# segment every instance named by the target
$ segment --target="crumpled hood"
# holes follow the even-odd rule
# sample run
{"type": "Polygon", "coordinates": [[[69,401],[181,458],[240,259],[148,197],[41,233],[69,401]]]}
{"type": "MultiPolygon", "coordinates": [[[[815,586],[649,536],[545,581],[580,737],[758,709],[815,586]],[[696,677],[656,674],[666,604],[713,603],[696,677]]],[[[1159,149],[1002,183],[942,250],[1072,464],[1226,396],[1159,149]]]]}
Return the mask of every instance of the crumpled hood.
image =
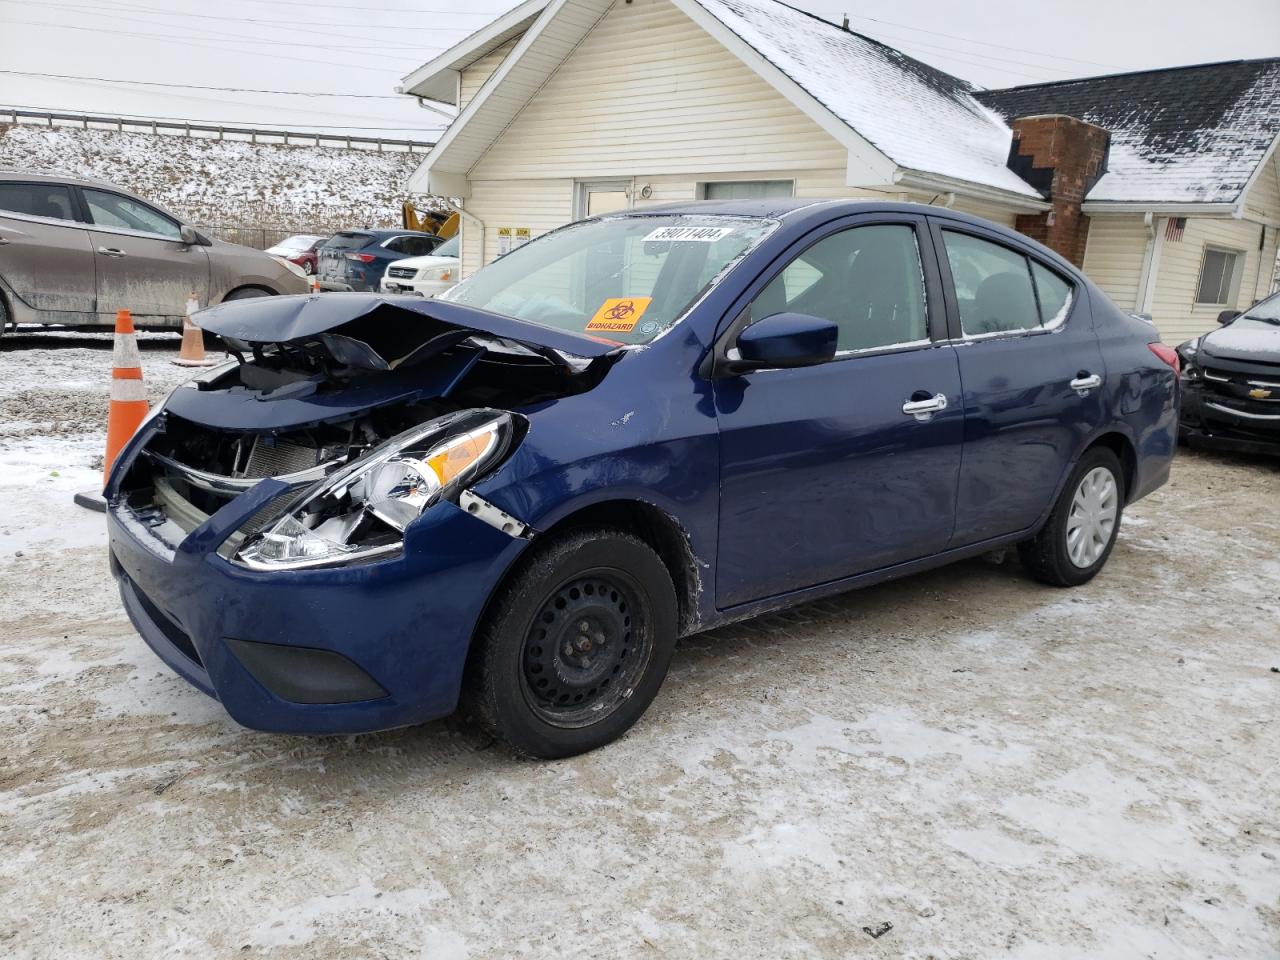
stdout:
{"type": "Polygon", "coordinates": [[[261,297],[229,302],[199,312],[194,321],[202,329],[243,344],[287,343],[321,338],[340,361],[363,369],[384,370],[412,364],[411,358],[425,349],[427,357],[438,350],[428,349],[441,338],[452,344],[478,332],[518,343],[560,364],[565,361],[550,351],[588,359],[599,358],[618,348],[614,345],[438,299],[370,293],[326,293],[295,296],[261,297]]]}
{"type": "Polygon", "coordinates": [[[1202,336],[1199,349],[1206,355],[1223,359],[1269,363],[1280,363],[1280,326],[1269,326],[1261,328],[1253,324],[1240,325],[1237,321],[1202,336]]]}

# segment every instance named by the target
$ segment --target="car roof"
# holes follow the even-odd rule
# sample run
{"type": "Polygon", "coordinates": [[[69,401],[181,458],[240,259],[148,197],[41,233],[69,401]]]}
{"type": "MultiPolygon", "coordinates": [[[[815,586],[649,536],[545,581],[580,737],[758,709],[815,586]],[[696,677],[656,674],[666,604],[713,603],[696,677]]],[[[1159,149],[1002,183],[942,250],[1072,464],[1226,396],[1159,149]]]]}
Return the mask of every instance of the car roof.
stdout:
{"type": "Polygon", "coordinates": [[[925,204],[896,201],[854,199],[763,198],[759,199],[713,200],[678,202],[635,208],[606,216],[693,215],[706,215],[736,216],[780,219],[817,212],[831,218],[854,214],[883,212],[938,216],[991,227],[991,222],[944,207],[925,204]]]}
{"type": "Polygon", "coordinates": [[[413,236],[436,237],[436,235],[422,231],[404,229],[374,228],[349,228],[336,231],[332,236],[358,234],[364,234],[379,239],[397,236],[413,236]]]}
{"type": "Polygon", "coordinates": [[[53,173],[40,173],[29,171],[0,168],[0,180],[15,180],[25,182],[33,182],[66,184],[84,187],[100,187],[135,196],[131,191],[119,185],[108,181],[69,174],[53,173]]]}

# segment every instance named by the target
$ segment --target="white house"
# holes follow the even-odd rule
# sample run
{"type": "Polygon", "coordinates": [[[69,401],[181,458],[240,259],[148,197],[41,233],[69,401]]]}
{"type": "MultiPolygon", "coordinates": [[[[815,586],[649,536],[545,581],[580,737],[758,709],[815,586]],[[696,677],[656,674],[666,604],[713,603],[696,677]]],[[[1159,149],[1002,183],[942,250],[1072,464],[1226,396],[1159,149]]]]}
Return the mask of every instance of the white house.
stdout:
{"type": "Polygon", "coordinates": [[[1269,289],[1280,229],[1280,59],[1167,70],[986,92],[871,39],[772,0],[529,0],[404,78],[403,93],[458,107],[458,116],[411,180],[411,189],[456,198],[463,211],[464,274],[518,242],[577,218],[629,206],[685,199],[777,195],[906,199],[949,206],[1015,226],[1081,264],[1123,307],[1151,312],[1169,341],[1206,328],[1226,306],[1246,306],[1269,289]],[[1200,103],[1212,88],[1213,106],[1200,103]]]}

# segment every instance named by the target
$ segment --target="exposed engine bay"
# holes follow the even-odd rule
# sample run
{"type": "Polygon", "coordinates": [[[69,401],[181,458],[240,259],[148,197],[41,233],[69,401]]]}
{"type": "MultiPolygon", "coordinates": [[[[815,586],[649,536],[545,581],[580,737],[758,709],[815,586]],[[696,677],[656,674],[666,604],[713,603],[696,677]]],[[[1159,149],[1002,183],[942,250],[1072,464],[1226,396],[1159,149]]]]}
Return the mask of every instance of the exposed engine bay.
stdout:
{"type": "Polygon", "coordinates": [[[216,512],[269,477],[288,485],[230,536],[218,553],[251,566],[323,566],[394,553],[402,545],[404,528],[433,503],[447,498],[487,521],[517,536],[524,526],[463,488],[499,465],[520,442],[528,426],[519,409],[589,390],[601,381],[614,357],[585,358],[415,316],[411,325],[383,313],[292,341],[263,343],[228,336],[225,343],[237,359],[174,390],[149,437],[130,463],[119,489],[135,520],[171,550],[216,512]]]}

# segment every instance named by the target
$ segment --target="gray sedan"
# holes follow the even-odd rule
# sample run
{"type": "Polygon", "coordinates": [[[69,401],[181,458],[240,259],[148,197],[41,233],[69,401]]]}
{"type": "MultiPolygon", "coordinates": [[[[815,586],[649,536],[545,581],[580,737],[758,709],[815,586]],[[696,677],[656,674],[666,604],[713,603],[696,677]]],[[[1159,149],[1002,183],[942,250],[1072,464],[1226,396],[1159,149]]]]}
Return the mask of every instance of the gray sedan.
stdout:
{"type": "Polygon", "coordinates": [[[0,171],[0,331],[13,323],[111,325],[119,308],[129,309],[142,326],[180,326],[187,300],[193,295],[201,306],[254,296],[306,293],[308,282],[276,258],[255,249],[209,239],[174,215],[115,185],[94,180],[0,171]]]}

